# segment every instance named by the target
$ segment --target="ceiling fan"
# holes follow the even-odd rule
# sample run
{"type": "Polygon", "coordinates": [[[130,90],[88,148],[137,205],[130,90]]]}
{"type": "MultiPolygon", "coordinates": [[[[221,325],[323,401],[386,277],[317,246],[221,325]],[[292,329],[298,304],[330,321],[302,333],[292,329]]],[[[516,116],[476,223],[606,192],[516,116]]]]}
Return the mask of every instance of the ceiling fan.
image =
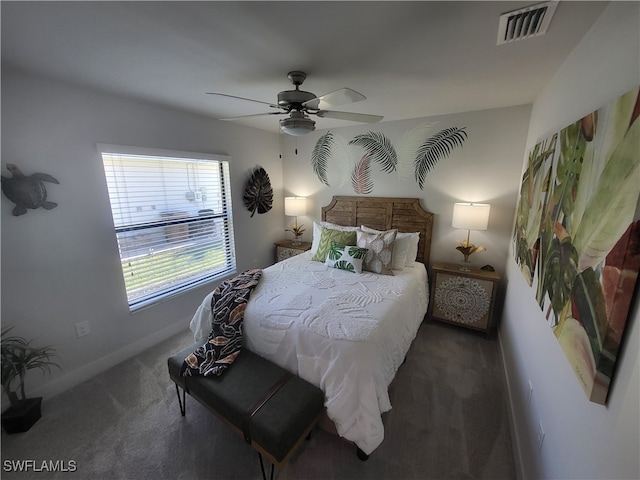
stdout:
{"type": "Polygon", "coordinates": [[[277,110],[263,113],[225,118],[220,120],[234,120],[242,118],[255,117],[270,115],[288,115],[288,117],[280,120],[280,127],[282,132],[291,135],[298,136],[303,135],[315,130],[315,122],[308,115],[316,115],[322,118],[329,118],[366,123],[375,123],[381,121],[383,116],[328,110],[327,108],[365,100],[365,96],[349,88],[343,88],[321,96],[299,89],[307,76],[306,72],[298,71],[290,71],[287,76],[296,89],[281,91],[277,96],[277,104],[221,93],[207,92],[207,94],[239,99],[266,105],[277,110]]]}

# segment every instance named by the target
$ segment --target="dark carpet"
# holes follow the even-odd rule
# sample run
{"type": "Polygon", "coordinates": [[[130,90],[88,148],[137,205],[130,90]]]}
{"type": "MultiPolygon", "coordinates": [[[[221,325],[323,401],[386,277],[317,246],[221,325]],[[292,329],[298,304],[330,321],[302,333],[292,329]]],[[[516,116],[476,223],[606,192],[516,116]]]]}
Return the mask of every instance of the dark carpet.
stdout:
{"type": "MultiPolygon", "coordinates": [[[[2,432],[2,479],[134,479],[138,480],[185,479],[261,479],[257,453],[211,413],[187,396],[187,417],[180,415],[174,384],[168,379],[166,357],[192,343],[191,332],[186,331],[58,396],[43,401],[43,417],[27,433],[8,435],[2,432]],[[22,465],[16,460],[31,460],[35,462],[22,465]],[[28,471],[15,471],[20,465],[28,471]]],[[[497,338],[488,339],[475,332],[438,323],[424,322],[390,389],[392,410],[384,415],[385,440],[365,463],[357,459],[355,446],[318,428],[281,471],[276,470],[275,479],[512,479],[516,477],[510,437],[504,381],[497,338]]]]}

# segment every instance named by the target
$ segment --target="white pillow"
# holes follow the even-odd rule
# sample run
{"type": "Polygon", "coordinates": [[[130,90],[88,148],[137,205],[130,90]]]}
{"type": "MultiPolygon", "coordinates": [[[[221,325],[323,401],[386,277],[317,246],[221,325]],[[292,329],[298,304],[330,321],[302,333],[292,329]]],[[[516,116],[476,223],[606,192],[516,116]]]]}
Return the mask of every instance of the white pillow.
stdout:
{"type": "MultiPolygon", "coordinates": [[[[395,240],[393,252],[392,267],[393,270],[401,270],[405,267],[414,267],[417,253],[419,238],[419,232],[411,233],[404,233],[398,232],[395,240]]],[[[371,233],[382,233],[383,231],[376,230],[362,225],[360,230],[371,233]]]]}
{"type": "Polygon", "coordinates": [[[399,234],[408,238],[409,246],[407,255],[407,259],[405,265],[407,267],[415,267],[418,251],[418,247],[420,236],[420,232],[415,232],[411,233],[405,233],[399,234]]]}
{"type": "Polygon", "coordinates": [[[322,232],[322,227],[329,228],[333,230],[346,231],[357,231],[360,229],[358,227],[337,225],[330,222],[323,222],[325,221],[317,222],[313,221],[313,231],[311,251],[314,255],[317,251],[321,236],[322,232]]]}

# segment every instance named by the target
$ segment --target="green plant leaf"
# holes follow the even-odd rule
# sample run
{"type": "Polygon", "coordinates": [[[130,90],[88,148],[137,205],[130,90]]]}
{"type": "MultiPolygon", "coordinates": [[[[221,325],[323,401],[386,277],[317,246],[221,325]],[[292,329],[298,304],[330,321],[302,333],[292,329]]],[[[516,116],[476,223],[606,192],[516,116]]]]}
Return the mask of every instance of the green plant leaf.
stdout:
{"type": "Polygon", "coordinates": [[[594,358],[598,360],[602,347],[602,342],[607,329],[607,318],[604,294],[601,284],[595,272],[592,268],[588,268],[576,276],[573,288],[572,297],[574,307],[577,311],[577,315],[574,313],[574,318],[578,319],[587,333],[594,358]]]}
{"type": "Polygon", "coordinates": [[[542,289],[539,296],[540,305],[542,305],[543,296],[544,292],[548,295],[555,313],[559,314],[570,297],[577,271],[577,267],[578,255],[568,236],[561,240],[556,236],[551,238],[550,245],[543,258],[544,264],[543,268],[542,289]]]}
{"type": "Polygon", "coordinates": [[[55,349],[51,346],[36,347],[31,345],[31,341],[28,341],[22,337],[6,335],[14,326],[10,326],[2,329],[1,350],[1,366],[2,384],[3,390],[11,400],[16,398],[13,384],[17,382],[17,389],[19,389],[21,399],[25,400],[24,383],[25,376],[28,370],[34,369],[38,369],[45,373],[50,373],[52,367],[61,368],[56,360],[55,349]]]}
{"type": "Polygon", "coordinates": [[[352,257],[358,259],[364,259],[368,253],[368,249],[361,247],[354,247],[348,246],[348,254],[352,257]]]}
{"type": "Polygon", "coordinates": [[[327,256],[330,260],[335,261],[341,257],[343,251],[343,247],[333,242],[332,243],[328,251],[327,256]]]}
{"type": "Polygon", "coordinates": [[[587,206],[575,232],[573,243],[579,254],[579,270],[597,266],[605,257],[626,230],[634,217],[638,201],[638,185],[640,185],[640,122],[635,120],[607,160],[596,187],[589,199],[587,206]]]}
{"type": "Polygon", "coordinates": [[[341,261],[336,262],[335,267],[336,268],[349,271],[351,272],[355,272],[354,266],[349,262],[345,260],[341,260],[341,261]]]}
{"type": "Polygon", "coordinates": [[[523,174],[519,200],[516,213],[516,219],[514,231],[514,250],[515,258],[529,284],[532,285],[536,260],[536,252],[539,247],[539,241],[543,210],[545,199],[549,191],[550,173],[558,135],[554,134],[553,136],[535,145],[529,154],[527,168],[523,174]]]}

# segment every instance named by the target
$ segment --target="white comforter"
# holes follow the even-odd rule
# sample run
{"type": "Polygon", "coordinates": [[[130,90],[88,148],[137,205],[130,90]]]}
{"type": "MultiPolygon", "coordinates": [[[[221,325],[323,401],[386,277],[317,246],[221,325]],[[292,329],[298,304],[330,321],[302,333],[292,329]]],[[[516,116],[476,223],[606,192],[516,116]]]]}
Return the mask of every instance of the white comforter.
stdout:
{"type": "MultiPolygon", "coordinates": [[[[376,449],[385,437],[381,414],[391,409],[388,388],[404,358],[427,311],[428,285],[426,269],[421,263],[390,276],[365,272],[358,274],[327,267],[322,263],[311,261],[311,253],[307,252],[266,268],[258,285],[252,294],[245,312],[244,325],[245,344],[248,348],[321,388],[325,393],[325,404],[329,418],[335,423],[339,435],[353,442],[368,455],[376,449]]],[[[205,342],[210,330],[211,293],[198,308],[190,324],[196,342],[205,342]]]]}

